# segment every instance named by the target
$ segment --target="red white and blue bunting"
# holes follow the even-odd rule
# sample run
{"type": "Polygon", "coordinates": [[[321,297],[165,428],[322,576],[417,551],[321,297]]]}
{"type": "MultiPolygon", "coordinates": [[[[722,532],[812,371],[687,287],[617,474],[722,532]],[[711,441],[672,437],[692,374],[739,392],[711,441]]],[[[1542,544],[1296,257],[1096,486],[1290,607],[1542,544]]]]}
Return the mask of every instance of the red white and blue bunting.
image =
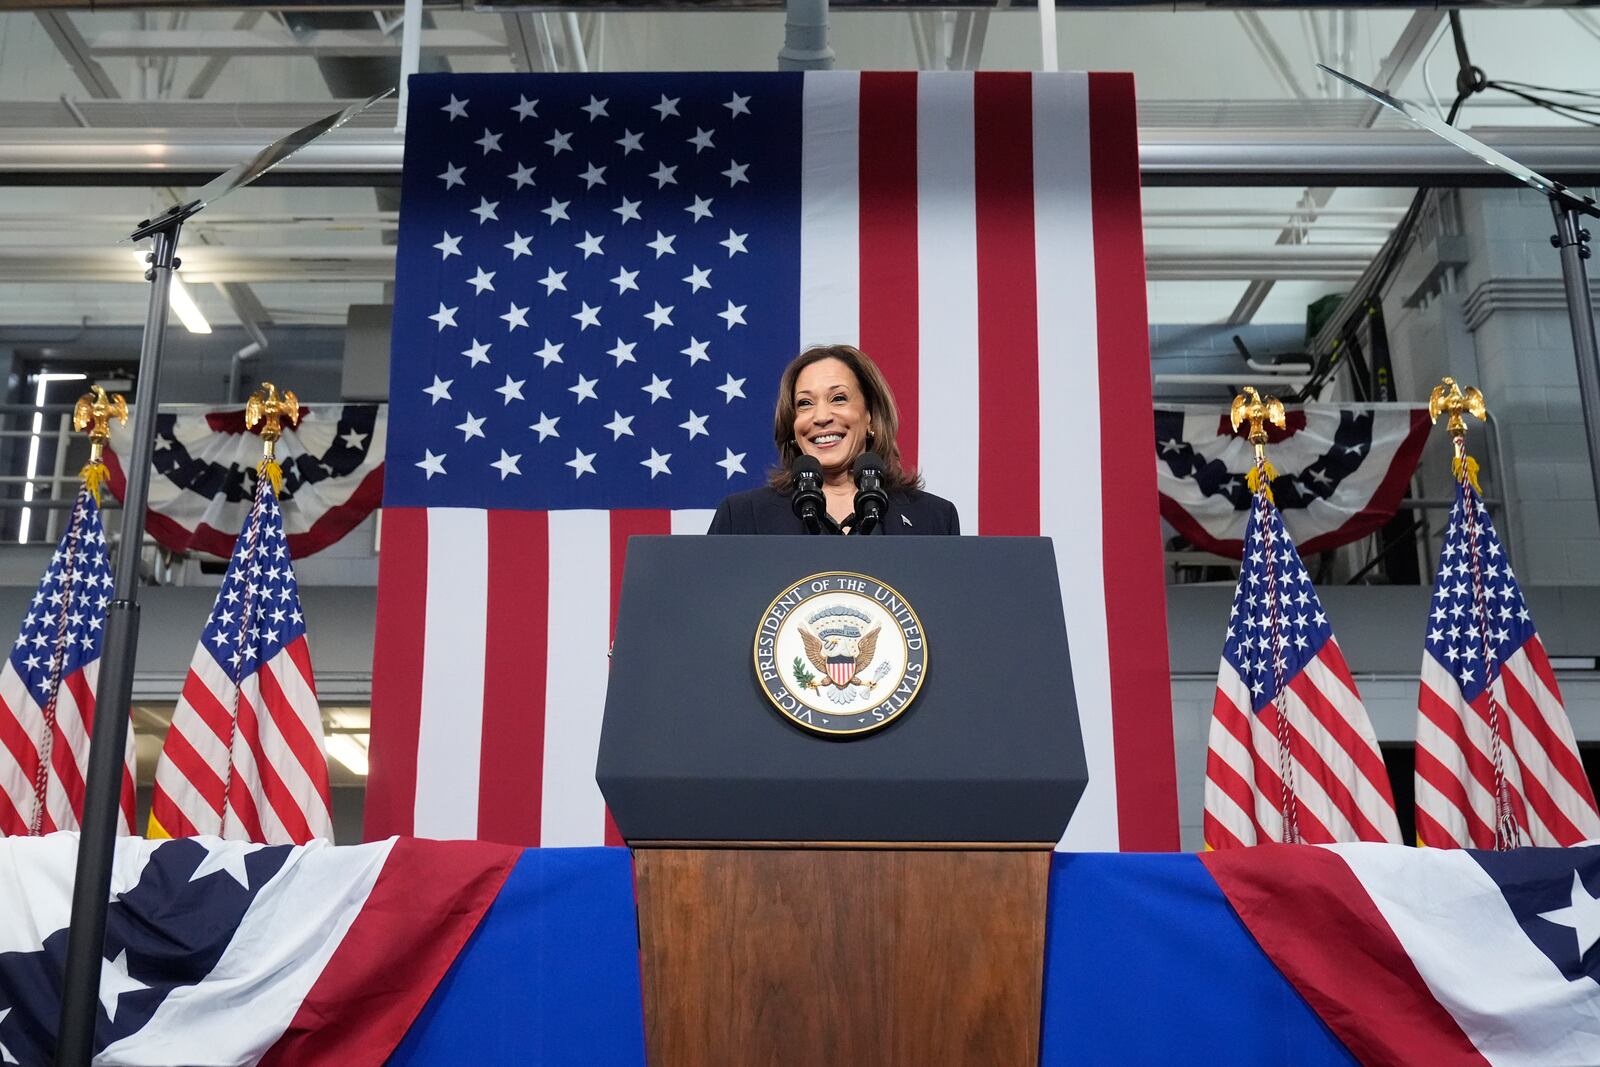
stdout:
{"type": "MultiPolygon", "coordinates": [[[[169,551],[202,553],[228,559],[254,497],[257,464],[262,456],[261,438],[246,430],[242,406],[194,407],[158,412],[146,531],[169,551]]],[[[285,427],[276,451],[284,476],[280,502],[290,553],[300,560],[340,540],[377,508],[381,501],[388,406],[377,404],[302,404],[299,426],[285,427]]],[[[127,484],[121,461],[131,444],[131,428],[113,424],[111,443],[106,452],[110,490],[121,500],[127,484]]]]}
{"type": "MultiPolygon", "coordinates": [[[[1426,408],[1400,404],[1344,405],[1311,404],[1288,412],[1286,429],[1269,428],[1268,458],[1278,474],[1271,483],[1275,502],[1302,555],[1325,551],[1356,541],[1380,528],[1396,515],[1430,430],[1426,408]]],[[[1196,548],[1239,559],[1252,496],[1245,477],[1254,464],[1253,448],[1245,437],[1248,426],[1236,432],[1217,407],[1178,407],[1155,409],[1155,448],[1162,517],[1196,548]]]]}

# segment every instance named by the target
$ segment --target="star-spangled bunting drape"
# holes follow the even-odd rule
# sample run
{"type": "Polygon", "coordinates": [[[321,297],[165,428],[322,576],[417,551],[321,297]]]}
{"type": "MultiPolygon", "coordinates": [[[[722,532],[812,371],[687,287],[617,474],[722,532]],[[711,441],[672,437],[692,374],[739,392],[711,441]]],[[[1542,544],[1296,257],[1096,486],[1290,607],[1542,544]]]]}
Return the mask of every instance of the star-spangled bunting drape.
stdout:
{"type": "MultiPolygon", "coordinates": [[[[1397,513],[1430,431],[1426,408],[1401,404],[1309,404],[1288,410],[1285,429],[1267,428],[1276,473],[1272,480],[1275,504],[1301,551],[1314,554],[1351,543],[1382,528],[1397,513]]],[[[1237,559],[1242,555],[1243,535],[1253,502],[1246,478],[1254,462],[1249,442],[1213,407],[1159,407],[1154,412],[1156,465],[1163,517],[1195,547],[1237,559]]]]}
{"type": "Polygon", "coordinates": [[[1206,847],[1219,849],[1271,842],[1399,841],[1399,829],[1389,782],[1369,718],[1309,576],[1273,502],[1258,491],[1245,533],[1245,556],[1229,620],[1219,671],[1208,748],[1203,826],[1206,847]]]}
{"type": "MultiPolygon", "coordinates": [[[[240,406],[180,405],[157,413],[146,529],[157,542],[173,553],[197,552],[228,559],[254,499],[256,468],[261,456],[260,438],[247,430],[240,406]]],[[[339,541],[378,507],[382,493],[387,430],[387,405],[376,404],[302,404],[298,425],[284,427],[276,454],[284,476],[279,499],[290,551],[300,560],[339,541]]],[[[112,493],[121,499],[126,479],[117,454],[131,448],[131,429],[113,422],[106,456],[112,493]]]]}
{"type": "Polygon", "coordinates": [[[1421,671],[1416,744],[1416,822],[1419,841],[1426,846],[1484,848],[1514,845],[1570,845],[1600,837],[1600,819],[1554,674],[1492,520],[1476,489],[1460,476],[1435,580],[1421,671]]]}
{"type": "Polygon", "coordinates": [[[774,458],[771,421],[780,368],[809,343],[857,343],[883,367],[901,408],[901,447],[934,491],[956,502],[966,532],[1054,538],[1091,779],[1065,844],[1085,848],[1176,848],[1177,817],[1155,495],[1144,412],[1150,401],[1132,80],[1115,74],[828,73],[416,76],[411,83],[398,258],[390,402],[395,427],[386,476],[366,831],[555,845],[614,842],[594,779],[610,634],[629,535],[704,532],[721,496],[760,484],[774,458]]]}
{"type": "Polygon", "coordinates": [[[149,830],[151,837],[208,835],[273,844],[297,844],[332,836],[327,764],[305,624],[279,506],[265,474],[258,479],[254,501],[194,655],[156,771],[149,830]]]}
{"type": "MultiPolygon", "coordinates": [[[[99,507],[90,491],[80,488],[69,521],[29,607],[6,662],[0,668],[0,836],[25,835],[79,828],[105,618],[112,596],[113,579],[99,507]]],[[[134,819],[133,734],[128,732],[119,816],[119,833],[130,833],[134,819]]]]}

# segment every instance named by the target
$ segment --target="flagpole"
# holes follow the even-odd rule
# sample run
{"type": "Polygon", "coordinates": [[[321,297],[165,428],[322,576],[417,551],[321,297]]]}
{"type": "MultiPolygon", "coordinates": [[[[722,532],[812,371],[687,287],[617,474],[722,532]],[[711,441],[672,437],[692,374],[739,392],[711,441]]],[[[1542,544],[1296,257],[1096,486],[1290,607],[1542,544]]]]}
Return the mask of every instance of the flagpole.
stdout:
{"type": "Polygon", "coordinates": [[[139,621],[138,580],[162,355],[168,318],[168,302],[180,230],[190,213],[180,206],[154,221],[146,220],[133,235],[133,240],[151,239],[154,245],[148,255],[149,299],[138,370],[139,397],[134,416],[131,449],[125,463],[126,481],[112,599],[109,605],[85,780],[85,796],[71,908],[56,1061],[59,1067],[89,1067],[93,1056],[109,892],[115,849],[139,621]]]}

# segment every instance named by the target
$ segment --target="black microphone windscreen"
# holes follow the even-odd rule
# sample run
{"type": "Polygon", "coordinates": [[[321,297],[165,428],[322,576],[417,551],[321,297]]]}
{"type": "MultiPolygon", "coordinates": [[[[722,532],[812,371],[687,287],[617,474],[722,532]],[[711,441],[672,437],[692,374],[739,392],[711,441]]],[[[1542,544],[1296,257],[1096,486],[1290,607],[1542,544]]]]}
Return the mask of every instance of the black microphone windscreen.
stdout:
{"type": "Polygon", "coordinates": [[[802,454],[796,457],[791,467],[791,475],[796,476],[804,474],[814,474],[820,476],[822,472],[821,464],[815,457],[808,454],[802,454]]]}
{"type": "Polygon", "coordinates": [[[873,451],[865,451],[853,463],[853,473],[859,474],[865,471],[873,471],[882,472],[884,467],[881,457],[873,451]]]}

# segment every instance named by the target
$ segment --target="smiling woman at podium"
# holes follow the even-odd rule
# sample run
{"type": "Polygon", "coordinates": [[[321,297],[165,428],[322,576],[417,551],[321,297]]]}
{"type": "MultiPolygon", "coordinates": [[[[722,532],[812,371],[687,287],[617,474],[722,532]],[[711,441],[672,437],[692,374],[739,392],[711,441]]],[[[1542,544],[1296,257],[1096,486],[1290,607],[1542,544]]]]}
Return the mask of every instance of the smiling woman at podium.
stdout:
{"type": "Polygon", "coordinates": [[[880,370],[862,351],[844,344],[808,348],[787,365],[780,381],[773,428],[778,461],[766,486],[732,495],[720,502],[708,534],[804,534],[808,532],[959,535],[959,518],[954,504],[921,488],[921,476],[903,466],[897,441],[898,415],[892,393],[880,370]]]}

